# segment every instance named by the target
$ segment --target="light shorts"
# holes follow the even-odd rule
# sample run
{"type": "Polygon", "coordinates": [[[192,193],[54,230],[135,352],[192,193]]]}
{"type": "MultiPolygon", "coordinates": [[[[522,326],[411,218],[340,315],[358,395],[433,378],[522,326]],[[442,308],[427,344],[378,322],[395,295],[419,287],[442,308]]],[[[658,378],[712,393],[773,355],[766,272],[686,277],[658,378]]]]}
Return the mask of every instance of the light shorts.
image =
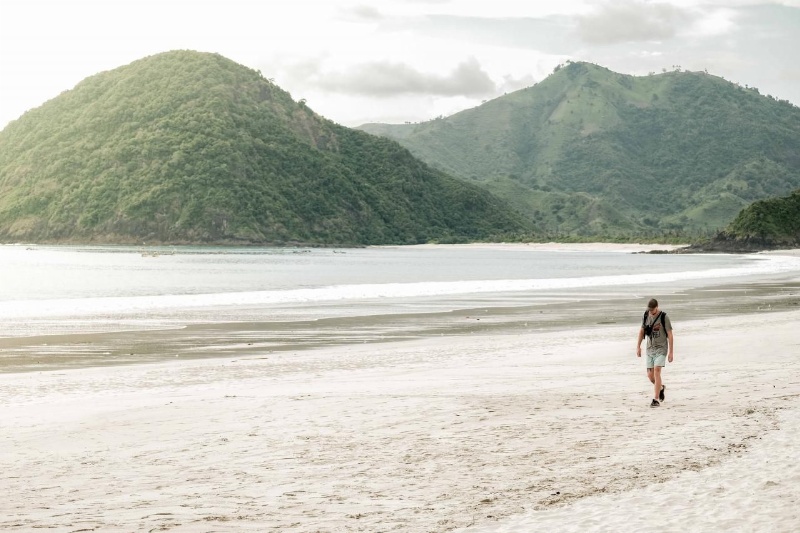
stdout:
{"type": "Polygon", "coordinates": [[[646,368],[649,369],[654,368],[654,366],[664,367],[666,364],[667,354],[652,354],[648,353],[646,356],[646,368]]]}

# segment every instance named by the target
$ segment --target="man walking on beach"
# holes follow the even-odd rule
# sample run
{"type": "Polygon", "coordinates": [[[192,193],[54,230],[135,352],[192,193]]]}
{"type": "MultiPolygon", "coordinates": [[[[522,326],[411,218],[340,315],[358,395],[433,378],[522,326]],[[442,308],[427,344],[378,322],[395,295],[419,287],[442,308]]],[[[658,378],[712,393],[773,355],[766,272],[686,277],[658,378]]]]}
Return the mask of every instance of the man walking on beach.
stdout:
{"type": "Polygon", "coordinates": [[[673,362],[673,332],[670,320],[665,313],[659,310],[657,299],[650,299],[638,334],[636,351],[637,357],[641,357],[641,343],[646,335],[648,339],[646,351],[646,366],[648,379],[654,386],[654,397],[649,407],[659,407],[665,398],[665,387],[662,382],[661,370],[666,365],[666,361],[673,362]]]}

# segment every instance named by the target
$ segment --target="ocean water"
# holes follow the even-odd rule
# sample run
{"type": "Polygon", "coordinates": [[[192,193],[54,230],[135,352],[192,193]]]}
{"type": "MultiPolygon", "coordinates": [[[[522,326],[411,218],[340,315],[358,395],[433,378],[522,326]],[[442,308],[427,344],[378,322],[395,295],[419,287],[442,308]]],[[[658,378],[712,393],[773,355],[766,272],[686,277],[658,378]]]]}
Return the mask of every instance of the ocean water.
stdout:
{"type": "Polygon", "coordinates": [[[342,317],[448,313],[473,309],[529,309],[558,303],[600,300],[637,299],[748,278],[800,273],[800,257],[752,255],[662,255],[591,251],[548,251],[511,247],[382,247],[354,249],[198,247],[153,248],[113,247],[0,246],[0,338],[63,333],[176,328],[205,323],[253,322],[284,323],[342,317]]]}

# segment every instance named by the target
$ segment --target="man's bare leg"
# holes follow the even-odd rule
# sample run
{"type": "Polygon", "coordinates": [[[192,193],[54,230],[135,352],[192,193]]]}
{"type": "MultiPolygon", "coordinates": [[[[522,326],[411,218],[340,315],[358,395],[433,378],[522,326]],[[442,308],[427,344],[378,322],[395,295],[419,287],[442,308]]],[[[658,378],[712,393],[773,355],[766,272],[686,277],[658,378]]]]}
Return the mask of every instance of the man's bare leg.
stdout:
{"type": "Polygon", "coordinates": [[[654,399],[658,401],[662,385],[661,374],[662,367],[655,366],[652,373],[652,377],[651,381],[654,385],[654,399]]]}

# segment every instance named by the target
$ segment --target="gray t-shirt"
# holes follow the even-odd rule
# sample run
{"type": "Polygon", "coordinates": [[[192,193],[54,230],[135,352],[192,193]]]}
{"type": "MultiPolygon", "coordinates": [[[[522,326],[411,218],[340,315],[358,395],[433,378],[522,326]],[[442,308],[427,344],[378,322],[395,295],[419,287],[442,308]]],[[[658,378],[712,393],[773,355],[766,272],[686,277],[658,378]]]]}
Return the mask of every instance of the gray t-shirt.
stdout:
{"type": "Polygon", "coordinates": [[[662,331],[661,319],[660,315],[663,311],[659,315],[653,316],[648,313],[646,321],[646,325],[653,325],[652,336],[647,339],[647,355],[666,355],[668,352],[668,337],[667,332],[672,330],[670,319],[668,315],[664,314],[664,325],[667,331],[662,331]]]}

